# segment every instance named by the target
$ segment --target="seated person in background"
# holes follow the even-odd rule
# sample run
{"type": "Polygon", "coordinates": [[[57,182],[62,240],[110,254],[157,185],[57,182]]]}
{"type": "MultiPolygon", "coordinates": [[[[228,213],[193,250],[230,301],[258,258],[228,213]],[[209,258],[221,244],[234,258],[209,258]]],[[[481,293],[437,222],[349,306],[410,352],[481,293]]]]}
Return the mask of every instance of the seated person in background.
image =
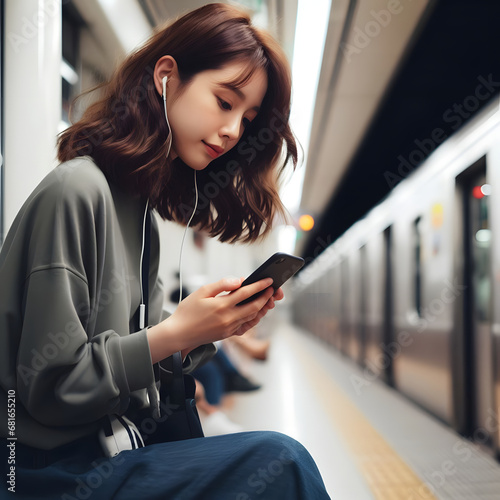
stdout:
{"type": "Polygon", "coordinates": [[[239,425],[231,421],[223,411],[218,406],[210,404],[206,399],[204,387],[197,379],[196,381],[196,390],[195,399],[197,408],[199,412],[203,430],[205,436],[212,436],[242,432],[244,429],[239,425]]]}
{"type": "Polygon", "coordinates": [[[263,361],[267,360],[268,353],[270,345],[270,340],[258,338],[256,334],[256,326],[242,336],[234,336],[226,340],[237,347],[241,351],[251,358],[256,360],[263,361]]]}
{"type": "Polygon", "coordinates": [[[208,362],[193,372],[193,376],[203,384],[208,402],[214,405],[220,405],[223,394],[229,392],[243,392],[257,390],[261,386],[252,382],[241,374],[226,355],[223,349],[219,346],[218,350],[214,357],[208,362]]]}

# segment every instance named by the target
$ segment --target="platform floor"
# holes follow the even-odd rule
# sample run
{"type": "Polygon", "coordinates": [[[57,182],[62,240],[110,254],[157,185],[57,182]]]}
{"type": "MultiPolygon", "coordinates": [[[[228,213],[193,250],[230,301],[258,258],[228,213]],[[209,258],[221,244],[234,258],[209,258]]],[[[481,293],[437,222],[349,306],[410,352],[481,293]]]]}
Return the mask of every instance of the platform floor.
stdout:
{"type": "Polygon", "coordinates": [[[435,499],[458,500],[500,500],[500,464],[485,453],[383,383],[364,379],[362,370],[354,363],[337,353],[311,334],[297,329],[279,312],[272,320],[271,346],[268,360],[264,362],[250,360],[232,351],[243,371],[263,386],[260,390],[249,393],[239,393],[226,396],[223,407],[233,421],[242,425],[245,430],[275,430],[290,435],[306,446],[318,465],[331,498],[335,500],[430,500],[435,499]]]}

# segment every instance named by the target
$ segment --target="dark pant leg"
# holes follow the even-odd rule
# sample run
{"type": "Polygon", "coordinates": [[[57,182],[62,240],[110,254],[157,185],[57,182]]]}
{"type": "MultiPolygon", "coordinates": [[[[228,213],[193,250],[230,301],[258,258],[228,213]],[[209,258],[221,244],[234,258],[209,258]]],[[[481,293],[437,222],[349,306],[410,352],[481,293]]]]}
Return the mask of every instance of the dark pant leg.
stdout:
{"type": "Polygon", "coordinates": [[[230,376],[239,373],[234,365],[224,351],[223,348],[220,348],[212,359],[219,367],[222,372],[225,376],[230,376]]]}
{"type": "Polygon", "coordinates": [[[193,376],[203,385],[205,392],[205,396],[208,402],[213,405],[219,405],[225,390],[225,381],[222,373],[217,364],[215,364],[212,360],[207,363],[193,372],[193,376]]]}

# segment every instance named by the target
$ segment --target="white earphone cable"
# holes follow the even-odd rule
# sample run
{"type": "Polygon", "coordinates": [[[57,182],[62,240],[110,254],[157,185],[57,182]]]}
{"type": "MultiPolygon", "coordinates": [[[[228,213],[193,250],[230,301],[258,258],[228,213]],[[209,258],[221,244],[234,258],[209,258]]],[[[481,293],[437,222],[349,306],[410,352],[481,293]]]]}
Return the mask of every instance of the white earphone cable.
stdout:
{"type": "Polygon", "coordinates": [[[179,278],[180,286],[179,284],[180,289],[179,294],[179,304],[182,299],[182,290],[183,292],[182,283],[182,259],[184,242],[186,235],[187,231],[194,216],[195,215],[198,203],[198,198],[197,179],[196,175],[197,171],[194,169],[194,174],[195,196],[195,205],[193,211],[185,229],[181,244],[179,263],[179,278]]]}
{"type": "Polygon", "coordinates": [[[143,223],[142,240],[140,260],[140,272],[141,294],[141,301],[139,309],[139,326],[141,329],[145,327],[145,308],[143,292],[143,277],[142,273],[144,253],[145,247],[145,231],[147,212],[148,212],[149,198],[146,202],[146,204],[143,219],[143,223]]]}
{"type": "MultiPolygon", "coordinates": [[[[196,171],[194,169],[195,202],[193,211],[185,229],[182,240],[181,245],[179,261],[179,285],[180,289],[179,296],[179,304],[182,299],[182,260],[184,243],[187,231],[196,212],[198,203],[198,193],[196,171]]],[[[162,80],[163,92],[162,97],[163,95],[164,110],[166,122],[169,130],[167,138],[167,152],[166,156],[169,156],[172,144],[172,132],[168,117],[166,99],[166,86],[168,79],[166,75],[162,80]]]]}

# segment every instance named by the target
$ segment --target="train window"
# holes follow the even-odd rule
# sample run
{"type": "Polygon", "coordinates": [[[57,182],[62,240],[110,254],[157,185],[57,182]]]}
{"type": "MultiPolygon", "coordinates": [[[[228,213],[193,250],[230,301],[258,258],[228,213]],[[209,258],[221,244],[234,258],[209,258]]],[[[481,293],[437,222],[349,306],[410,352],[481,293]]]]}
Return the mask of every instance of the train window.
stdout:
{"type": "Polygon", "coordinates": [[[419,317],[422,317],[422,229],[421,225],[422,221],[421,217],[417,217],[413,224],[414,240],[414,248],[413,252],[414,260],[414,307],[419,317]]]}

